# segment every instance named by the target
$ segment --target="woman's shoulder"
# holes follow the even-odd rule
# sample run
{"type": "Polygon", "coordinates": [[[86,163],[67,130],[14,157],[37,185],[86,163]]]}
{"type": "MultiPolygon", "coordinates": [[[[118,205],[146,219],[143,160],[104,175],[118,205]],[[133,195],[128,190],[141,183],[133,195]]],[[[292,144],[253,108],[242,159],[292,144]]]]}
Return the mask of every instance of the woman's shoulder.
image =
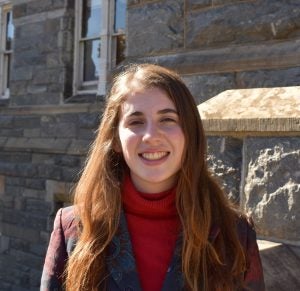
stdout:
{"type": "Polygon", "coordinates": [[[73,206],[70,206],[59,209],[57,212],[54,224],[56,225],[53,227],[58,227],[62,229],[63,232],[65,237],[76,236],[77,236],[77,232],[79,219],[76,217],[75,212],[75,207],[73,206]]]}
{"type": "Polygon", "coordinates": [[[241,214],[241,213],[237,215],[236,223],[237,231],[240,241],[244,247],[250,244],[255,242],[256,244],[256,236],[255,225],[253,220],[251,216],[245,214],[241,214]]]}

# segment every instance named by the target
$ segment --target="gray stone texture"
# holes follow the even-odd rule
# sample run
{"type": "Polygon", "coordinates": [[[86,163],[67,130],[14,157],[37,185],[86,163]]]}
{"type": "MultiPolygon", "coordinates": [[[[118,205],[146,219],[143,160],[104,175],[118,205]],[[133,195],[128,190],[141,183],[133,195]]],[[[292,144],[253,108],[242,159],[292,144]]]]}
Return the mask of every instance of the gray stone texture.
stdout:
{"type": "Polygon", "coordinates": [[[14,106],[25,105],[33,105],[60,104],[64,97],[69,97],[71,89],[72,83],[70,79],[73,76],[65,68],[72,68],[73,60],[73,49],[74,21],[73,6],[69,3],[74,1],[59,1],[48,0],[44,1],[32,1],[22,2],[13,6],[14,12],[15,37],[14,42],[14,56],[12,65],[11,92],[10,104],[14,106]]]}
{"type": "Polygon", "coordinates": [[[204,102],[226,90],[235,89],[264,88],[275,87],[298,86],[300,78],[300,67],[296,67],[294,68],[280,69],[270,70],[272,69],[241,72],[214,74],[204,74],[182,75],[183,79],[196,100],[197,104],[204,102]]]}
{"type": "Polygon", "coordinates": [[[175,51],[175,50],[183,47],[184,35],[184,4],[182,0],[166,0],[164,1],[156,1],[152,3],[150,2],[140,6],[129,7],[128,12],[128,37],[127,54],[129,58],[132,57],[142,56],[170,51],[175,51]]]}
{"type": "MultiPolygon", "coordinates": [[[[59,207],[63,207],[64,203],[71,200],[70,194],[72,187],[77,180],[84,163],[87,151],[99,122],[99,111],[89,112],[89,106],[86,110],[80,105],[70,108],[71,112],[67,113],[46,113],[47,109],[40,112],[28,110],[14,110],[14,114],[3,114],[3,109],[0,113],[0,133],[1,137],[0,148],[0,290],[39,290],[40,277],[49,236],[53,226],[53,217],[59,207]]],[[[65,112],[57,107],[57,111],[65,112]]]]}
{"type": "Polygon", "coordinates": [[[235,76],[236,75],[228,73],[229,74],[220,74],[198,75],[191,75],[183,76],[183,79],[193,95],[195,99],[197,104],[201,103],[215,96],[223,91],[234,88],[236,87],[235,76]]]}
{"type": "Polygon", "coordinates": [[[208,164],[213,174],[221,185],[230,199],[232,201],[237,204],[239,203],[240,195],[241,172],[242,160],[242,155],[243,141],[239,139],[235,138],[227,137],[223,137],[209,136],[208,139],[208,164]]]}
{"type": "Polygon", "coordinates": [[[244,193],[241,199],[243,208],[247,210],[253,216],[259,227],[258,230],[259,235],[289,241],[299,242],[300,234],[300,222],[299,218],[300,194],[300,137],[290,138],[261,138],[247,138],[245,141],[245,159],[244,163],[245,169],[245,176],[244,193]]]}
{"type": "Polygon", "coordinates": [[[265,1],[237,2],[236,5],[227,5],[216,7],[211,9],[197,10],[191,11],[187,21],[187,29],[186,46],[189,48],[201,48],[232,44],[238,44],[258,42],[273,40],[283,40],[291,38],[299,37],[300,31],[300,9],[298,1],[289,1],[282,5],[282,1],[276,0],[265,1]]]}

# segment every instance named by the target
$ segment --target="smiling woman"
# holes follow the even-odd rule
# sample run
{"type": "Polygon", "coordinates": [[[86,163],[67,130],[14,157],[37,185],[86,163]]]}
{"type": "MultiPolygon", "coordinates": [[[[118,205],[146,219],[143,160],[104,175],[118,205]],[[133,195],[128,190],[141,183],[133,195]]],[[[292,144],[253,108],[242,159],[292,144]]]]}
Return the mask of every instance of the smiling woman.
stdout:
{"type": "Polygon", "coordinates": [[[45,261],[41,285],[41,290],[122,290],[141,290],[145,291],[168,290],[190,290],[194,291],[207,290],[264,290],[263,274],[253,225],[250,220],[231,205],[221,189],[211,176],[206,166],[206,143],[201,120],[193,97],[178,75],[174,72],[159,66],[148,64],[130,66],[115,78],[106,106],[96,139],[92,147],[84,170],[75,191],[74,206],[58,210],[45,261]]]}
{"type": "Polygon", "coordinates": [[[120,144],[119,149],[123,154],[124,159],[130,170],[131,178],[137,190],[146,193],[156,193],[165,191],[171,188],[176,184],[177,174],[181,166],[184,147],[184,135],[181,128],[178,115],[174,104],[165,92],[157,88],[149,88],[133,92],[128,95],[121,108],[118,130],[120,144]]]}

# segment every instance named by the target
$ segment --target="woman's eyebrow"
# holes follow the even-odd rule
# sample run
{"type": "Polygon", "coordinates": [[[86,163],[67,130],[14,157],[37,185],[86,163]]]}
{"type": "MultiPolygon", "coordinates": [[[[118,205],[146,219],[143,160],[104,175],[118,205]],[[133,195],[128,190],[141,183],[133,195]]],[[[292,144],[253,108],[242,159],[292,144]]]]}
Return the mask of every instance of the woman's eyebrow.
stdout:
{"type": "Polygon", "coordinates": [[[128,113],[128,117],[135,116],[141,116],[145,115],[141,112],[139,111],[135,111],[133,112],[129,114],[128,113]]]}
{"type": "Polygon", "coordinates": [[[164,109],[160,110],[159,109],[158,114],[163,114],[172,113],[178,115],[178,113],[175,109],[169,108],[164,109]]]}
{"type": "MultiPolygon", "coordinates": [[[[160,110],[156,113],[163,115],[161,114],[165,114],[172,113],[178,115],[178,112],[174,109],[170,108],[166,108],[161,110],[160,110]]],[[[140,111],[133,111],[135,112],[131,112],[130,115],[129,113],[127,117],[137,116],[137,117],[145,115],[144,114],[144,113],[140,111]]]]}

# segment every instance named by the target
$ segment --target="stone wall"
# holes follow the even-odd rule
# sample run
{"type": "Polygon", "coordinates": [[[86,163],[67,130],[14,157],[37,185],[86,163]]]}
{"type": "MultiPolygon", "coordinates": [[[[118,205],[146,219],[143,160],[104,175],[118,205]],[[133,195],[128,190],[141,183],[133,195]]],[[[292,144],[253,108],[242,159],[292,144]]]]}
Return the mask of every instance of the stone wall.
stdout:
{"type": "Polygon", "coordinates": [[[53,226],[53,219],[58,209],[71,201],[71,190],[78,177],[83,165],[88,148],[93,138],[100,119],[101,106],[81,105],[65,105],[60,107],[5,109],[0,109],[0,290],[39,290],[40,277],[50,233],[53,226]]]}
{"type": "Polygon", "coordinates": [[[298,1],[262,0],[170,0],[152,1],[134,0],[128,2],[128,60],[133,61],[158,63],[175,69],[184,76],[186,82],[199,103],[205,101],[223,91],[229,89],[264,87],[295,86],[299,85],[300,71],[300,9],[298,1]]]}
{"type": "Polygon", "coordinates": [[[252,216],[257,226],[257,232],[260,238],[286,243],[296,246],[300,246],[300,222],[299,217],[300,195],[300,87],[233,90],[226,91],[211,99],[199,105],[199,110],[208,136],[209,164],[213,172],[219,179],[231,199],[239,203],[242,209],[252,216]]]}
{"type": "Polygon", "coordinates": [[[13,1],[13,12],[15,31],[13,61],[11,73],[10,92],[11,97],[10,100],[11,105],[33,105],[62,104],[65,98],[71,96],[72,92],[73,41],[74,25],[74,1],[68,1],[58,0],[50,1],[46,0],[38,1],[21,0],[23,1],[13,1]]]}

